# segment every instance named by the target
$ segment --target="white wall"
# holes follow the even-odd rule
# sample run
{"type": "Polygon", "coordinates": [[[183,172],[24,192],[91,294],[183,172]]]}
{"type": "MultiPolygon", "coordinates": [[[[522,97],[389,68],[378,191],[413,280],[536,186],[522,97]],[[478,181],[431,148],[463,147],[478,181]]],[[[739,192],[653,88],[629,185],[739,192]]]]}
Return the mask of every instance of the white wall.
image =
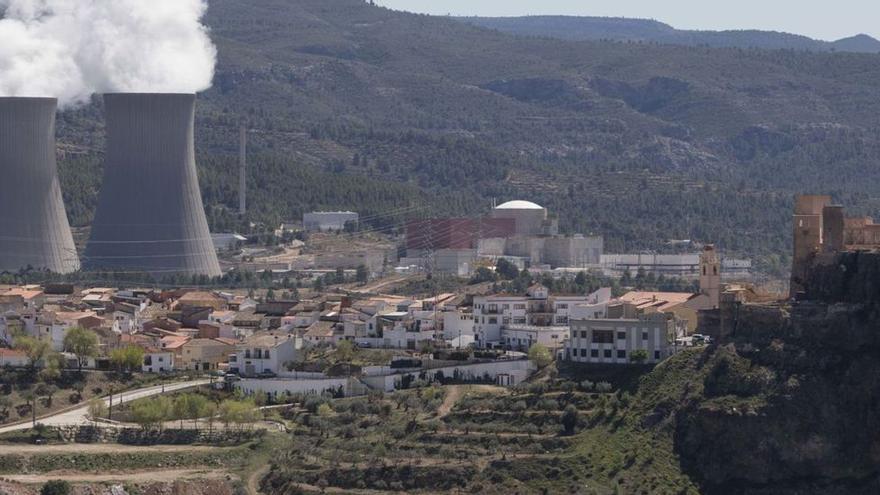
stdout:
{"type": "Polygon", "coordinates": [[[443,338],[448,340],[457,338],[460,336],[474,335],[474,320],[473,313],[466,313],[462,311],[457,310],[453,311],[447,311],[443,313],[443,338]]]}
{"type": "Polygon", "coordinates": [[[374,388],[381,389],[388,392],[394,391],[402,378],[406,374],[411,375],[415,380],[424,371],[429,382],[441,370],[445,377],[452,377],[457,369],[464,377],[475,378],[480,377],[487,373],[494,378],[501,374],[508,374],[521,377],[520,382],[535,368],[531,361],[523,360],[517,361],[504,361],[447,367],[428,370],[421,370],[391,375],[364,377],[363,382],[374,388]]]}
{"type": "Polygon", "coordinates": [[[242,390],[245,394],[252,394],[256,392],[262,392],[276,394],[280,397],[284,395],[288,392],[291,394],[319,394],[325,391],[336,391],[341,385],[346,391],[346,395],[349,395],[348,379],[344,378],[326,379],[292,379],[278,378],[276,379],[243,379],[235,383],[235,387],[242,390]]]}

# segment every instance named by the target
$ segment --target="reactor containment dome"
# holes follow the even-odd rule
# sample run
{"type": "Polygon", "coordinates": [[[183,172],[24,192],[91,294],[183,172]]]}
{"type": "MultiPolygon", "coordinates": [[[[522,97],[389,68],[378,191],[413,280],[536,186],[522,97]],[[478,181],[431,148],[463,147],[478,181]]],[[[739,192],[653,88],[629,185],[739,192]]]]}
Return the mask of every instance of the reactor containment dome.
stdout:
{"type": "Polygon", "coordinates": [[[148,273],[158,279],[175,275],[194,275],[219,276],[221,272],[207,223],[197,177],[194,147],[195,94],[108,94],[104,96],[108,142],[103,184],[89,242],[85,251],[84,264],[89,270],[148,273]]]}
{"type": "Polygon", "coordinates": [[[79,262],[63,201],[57,172],[55,138],[55,121],[57,100],[53,98],[36,98],[2,97],[0,101],[0,271],[17,272],[23,269],[30,268],[58,273],[70,273],[79,269],[79,262]]]}

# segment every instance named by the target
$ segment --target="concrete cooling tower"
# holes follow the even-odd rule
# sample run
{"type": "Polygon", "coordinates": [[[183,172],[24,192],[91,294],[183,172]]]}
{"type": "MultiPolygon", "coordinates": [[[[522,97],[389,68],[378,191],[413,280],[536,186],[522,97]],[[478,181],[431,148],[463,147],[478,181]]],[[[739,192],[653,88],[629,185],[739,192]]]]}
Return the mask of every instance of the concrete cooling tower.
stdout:
{"type": "Polygon", "coordinates": [[[57,173],[55,139],[55,120],[57,101],[52,98],[15,98],[1,97],[0,102],[0,271],[18,272],[22,268],[46,269],[59,274],[78,271],[79,263],[63,202],[57,173]]]}
{"type": "Polygon", "coordinates": [[[108,141],[103,184],[89,242],[85,253],[84,264],[91,270],[122,272],[146,272],[158,279],[175,274],[219,276],[221,272],[208,227],[198,183],[194,152],[194,126],[195,94],[106,94],[104,98],[108,141]]]}

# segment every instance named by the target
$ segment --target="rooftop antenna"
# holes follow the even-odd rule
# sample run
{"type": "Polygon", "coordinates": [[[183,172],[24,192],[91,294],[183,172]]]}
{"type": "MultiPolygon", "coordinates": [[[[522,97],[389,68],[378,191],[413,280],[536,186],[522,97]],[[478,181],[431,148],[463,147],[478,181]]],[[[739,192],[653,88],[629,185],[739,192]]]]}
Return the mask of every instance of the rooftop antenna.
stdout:
{"type": "Polygon", "coordinates": [[[246,183],[247,179],[246,175],[247,167],[247,129],[244,124],[240,127],[239,146],[239,212],[243,217],[246,213],[246,183]]]}

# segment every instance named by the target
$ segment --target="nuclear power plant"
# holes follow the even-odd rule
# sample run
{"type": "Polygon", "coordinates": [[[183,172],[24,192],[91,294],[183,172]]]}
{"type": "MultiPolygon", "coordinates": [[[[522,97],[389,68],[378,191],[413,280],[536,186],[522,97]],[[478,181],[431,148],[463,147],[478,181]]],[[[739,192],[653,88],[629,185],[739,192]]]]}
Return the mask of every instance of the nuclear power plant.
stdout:
{"type": "Polygon", "coordinates": [[[107,149],[103,183],[89,241],[85,251],[84,264],[87,269],[117,272],[146,272],[157,278],[173,275],[196,275],[219,276],[221,272],[208,228],[197,177],[194,148],[195,94],[108,94],[104,96],[107,132],[107,149]]]}
{"type": "Polygon", "coordinates": [[[57,173],[55,142],[55,121],[57,100],[53,98],[0,97],[0,191],[0,271],[16,272],[27,267],[61,273],[69,273],[78,270],[79,262],[64,205],[57,173]]]}

